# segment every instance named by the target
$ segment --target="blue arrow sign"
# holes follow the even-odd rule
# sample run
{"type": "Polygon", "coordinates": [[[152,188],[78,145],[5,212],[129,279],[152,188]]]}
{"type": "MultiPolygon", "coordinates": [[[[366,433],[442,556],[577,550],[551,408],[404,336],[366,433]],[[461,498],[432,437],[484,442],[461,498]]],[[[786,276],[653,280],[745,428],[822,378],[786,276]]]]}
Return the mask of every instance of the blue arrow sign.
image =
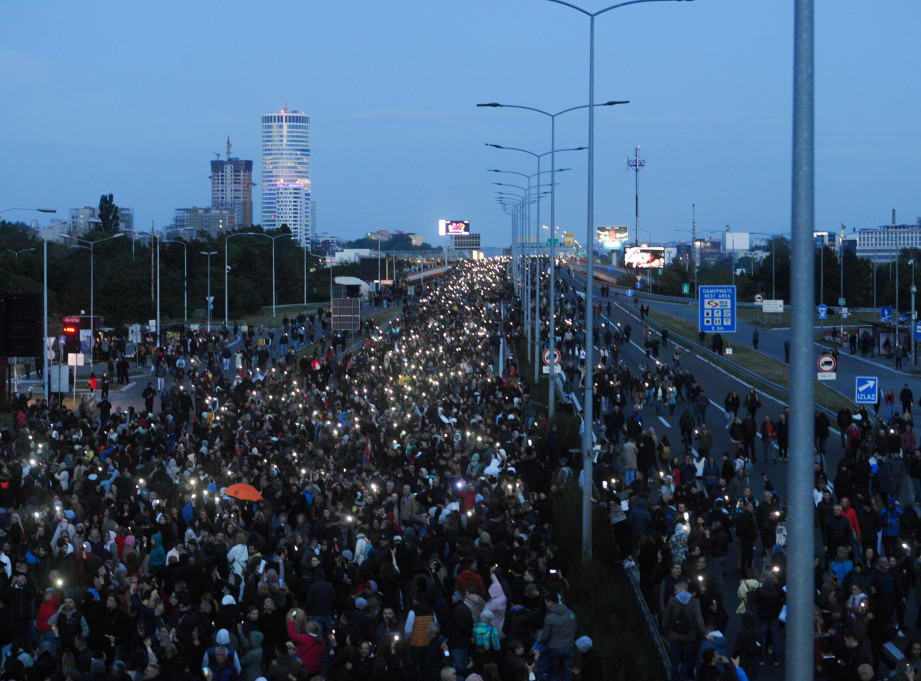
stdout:
{"type": "Polygon", "coordinates": [[[880,316],[881,322],[891,322],[893,317],[893,310],[891,306],[882,306],[880,309],[880,316]]]}
{"type": "Polygon", "coordinates": [[[878,400],[878,377],[858,376],[855,382],[855,403],[860,404],[875,404],[878,400]]]}

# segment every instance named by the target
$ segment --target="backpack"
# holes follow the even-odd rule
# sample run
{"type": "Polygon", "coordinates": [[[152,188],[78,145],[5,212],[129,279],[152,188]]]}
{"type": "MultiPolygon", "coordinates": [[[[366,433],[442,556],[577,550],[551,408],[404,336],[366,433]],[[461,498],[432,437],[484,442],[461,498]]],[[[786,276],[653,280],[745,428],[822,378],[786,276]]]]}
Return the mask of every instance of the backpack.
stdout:
{"type": "Polygon", "coordinates": [[[680,605],[679,609],[672,622],[670,629],[671,634],[686,635],[691,634],[692,626],[691,620],[687,612],[687,605],[680,605]]]}

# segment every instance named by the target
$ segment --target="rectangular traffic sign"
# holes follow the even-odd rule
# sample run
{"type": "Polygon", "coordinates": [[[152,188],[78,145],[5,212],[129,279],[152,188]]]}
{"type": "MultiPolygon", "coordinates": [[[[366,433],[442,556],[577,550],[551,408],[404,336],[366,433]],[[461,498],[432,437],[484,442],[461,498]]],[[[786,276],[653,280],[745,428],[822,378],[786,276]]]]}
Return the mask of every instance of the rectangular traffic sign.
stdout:
{"type": "Polygon", "coordinates": [[[699,286],[699,331],[715,333],[736,333],[736,286],[699,286]]]}
{"type": "Polygon", "coordinates": [[[878,377],[862,376],[857,376],[855,382],[855,404],[875,404],[878,400],[878,377]]]}
{"type": "Polygon", "coordinates": [[[913,325],[914,332],[913,333],[913,339],[916,341],[921,341],[921,322],[915,322],[913,325]]]}
{"type": "Polygon", "coordinates": [[[828,305],[820,304],[817,308],[817,318],[821,320],[823,319],[827,319],[828,305]]]}
{"type": "Polygon", "coordinates": [[[823,372],[819,371],[821,372],[817,372],[817,380],[822,381],[831,381],[836,380],[836,372],[823,372]]]}
{"type": "Polygon", "coordinates": [[[880,322],[892,322],[893,310],[891,306],[882,306],[880,309],[880,322]]]}

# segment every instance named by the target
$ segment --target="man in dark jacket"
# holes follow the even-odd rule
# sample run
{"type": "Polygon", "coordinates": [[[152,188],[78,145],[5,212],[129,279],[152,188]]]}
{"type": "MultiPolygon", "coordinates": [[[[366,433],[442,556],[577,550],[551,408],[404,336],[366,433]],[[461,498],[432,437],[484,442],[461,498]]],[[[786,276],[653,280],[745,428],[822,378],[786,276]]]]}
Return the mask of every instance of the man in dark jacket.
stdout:
{"type": "Polygon", "coordinates": [[[546,612],[541,631],[540,642],[546,646],[549,662],[549,681],[570,681],[574,656],[574,646],[577,622],[575,614],[562,603],[558,595],[548,592],[545,596],[545,602],[546,612]]]}
{"type": "Polygon", "coordinates": [[[849,521],[842,513],[842,508],[840,504],[834,504],[832,511],[832,515],[828,517],[823,526],[824,543],[827,560],[832,561],[836,554],[838,546],[850,547],[851,543],[851,536],[853,531],[849,521]]]}
{"type": "Polygon", "coordinates": [[[784,596],[782,590],[776,583],[772,575],[768,574],[761,586],[753,593],[753,603],[755,612],[758,618],[759,630],[762,636],[761,663],[766,661],[768,649],[771,647],[774,667],[782,664],[784,643],[778,620],[784,604],[784,596]]]}
{"type": "Polygon", "coordinates": [[[682,579],[675,584],[674,594],[667,604],[663,618],[663,636],[668,642],[672,668],[672,679],[685,680],[690,676],[696,656],[699,636],[704,632],[704,624],[699,602],[688,590],[688,583],[682,579]]]}

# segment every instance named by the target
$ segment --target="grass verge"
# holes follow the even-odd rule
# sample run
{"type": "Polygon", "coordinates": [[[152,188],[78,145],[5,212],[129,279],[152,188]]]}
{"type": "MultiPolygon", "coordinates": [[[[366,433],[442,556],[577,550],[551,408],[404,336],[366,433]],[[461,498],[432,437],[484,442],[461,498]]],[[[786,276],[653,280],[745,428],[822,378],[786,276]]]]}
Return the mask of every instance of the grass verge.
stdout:
{"type": "MultiPolygon", "coordinates": [[[[721,359],[710,353],[702,356],[728,371],[733,373],[733,364],[756,374],[764,379],[781,387],[780,391],[765,383],[754,386],[759,390],[784,403],[788,402],[788,394],[790,382],[790,367],[786,364],[746,346],[731,343],[731,335],[727,335],[728,341],[726,347],[732,347],[732,354],[721,359]]],[[[654,324],[666,326],[672,338],[680,337],[686,341],[695,342],[698,334],[697,323],[654,309],[651,319],[654,324]]],[[[852,401],[840,393],[830,388],[823,382],[815,381],[815,401],[836,413],[843,406],[853,407],[852,401]]],[[[638,320],[639,316],[628,305],[621,308],[638,320]]],[[[733,374],[746,382],[751,382],[743,372],[733,374]]],[[[718,402],[720,396],[712,396],[718,402]]]]}
{"type": "Polygon", "coordinates": [[[633,599],[632,588],[622,570],[611,568],[618,559],[611,526],[602,509],[595,509],[593,520],[593,559],[587,567],[581,563],[581,532],[577,530],[581,525],[581,498],[577,490],[566,493],[556,506],[554,539],[561,555],[566,556],[572,568],[567,570],[568,589],[564,597],[567,604],[577,616],[578,635],[589,635],[603,659],[606,680],[657,681],[662,678],[662,668],[657,649],[648,632],[647,626],[633,599]]]}

